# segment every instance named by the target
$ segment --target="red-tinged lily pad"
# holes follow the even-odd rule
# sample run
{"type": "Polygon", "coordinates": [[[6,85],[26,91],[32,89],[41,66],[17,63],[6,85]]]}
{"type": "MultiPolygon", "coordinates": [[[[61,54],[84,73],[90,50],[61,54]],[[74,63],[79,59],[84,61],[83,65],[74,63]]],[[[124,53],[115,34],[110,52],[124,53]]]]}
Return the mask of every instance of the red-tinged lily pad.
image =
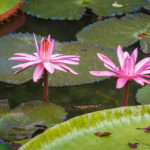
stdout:
{"type": "Polygon", "coordinates": [[[7,19],[15,13],[16,13],[16,12],[19,8],[22,2],[21,0],[0,0],[0,7],[1,5],[0,10],[0,22],[1,22],[7,19]]]}
{"type": "Polygon", "coordinates": [[[135,144],[133,143],[138,143],[138,150],[148,150],[149,148],[148,144],[150,138],[150,134],[144,134],[143,131],[135,129],[138,127],[148,126],[150,123],[150,105],[143,105],[139,106],[123,107],[94,112],[79,116],[69,120],[49,129],[40,135],[34,138],[20,148],[19,150],[34,150],[32,149],[41,150],[84,150],[82,149],[90,150],[94,149],[95,150],[131,150],[131,148],[128,144],[129,142],[135,144]],[[94,133],[99,133],[103,133],[109,131],[113,135],[98,138],[94,133]]]}
{"type": "Polygon", "coordinates": [[[22,11],[18,11],[16,15],[11,17],[8,22],[4,22],[3,24],[0,24],[0,37],[7,35],[13,32],[24,24],[25,20],[25,15],[22,11]]]}

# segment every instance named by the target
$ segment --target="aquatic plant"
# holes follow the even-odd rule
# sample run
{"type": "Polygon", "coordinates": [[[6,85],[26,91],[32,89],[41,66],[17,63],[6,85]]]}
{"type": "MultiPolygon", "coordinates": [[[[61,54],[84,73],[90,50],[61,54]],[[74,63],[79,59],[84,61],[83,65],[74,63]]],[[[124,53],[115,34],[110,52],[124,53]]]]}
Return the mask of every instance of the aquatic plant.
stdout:
{"type": "Polygon", "coordinates": [[[128,98],[129,84],[131,80],[133,80],[139,84],[143,86],[144,86],[144,83],[146,83],[150,84],[150,80],[148,80],[142,77],[150,78],[150,76],[146,74],[150,74],[150,57],[146,57],[136,64],[135,64],[137,59],[138,53],[138,49],[136,48],[131,55],[131,57],[127,51],[123,52],[123,51],[120,45],[119,45],[117,49],[117,54],[120,65],[120,68],[113,63],[109,58],[104,55],[100,53],[97,53],[98,58],[104,62],[104,66],[109,69],[113,71],[114,72],[106,71],[90,71],[90,75],[91,74],[95,76],[103,76],[114,77],[118,77],[117,81],[116,88],[121,88],[125,86],[123,105],[124,106],[128,105],[127,104],[128,98]]]}
{"type": "Polygon", "coordinates": [[[99,111],[78,116],[74,118],[50,128],[46,131],[38,136],[30,140],[29,142],[22,146],[19,150],[77,150],[84,150],[82,149],[91,150],[130,150],[134,147],[136,147],[136,143],[138,143],[137,150],[149,150],[149,143],[150,133],[145,133],[145,129],[149,128],[150,122],[150,105],[140,105],[142,106],[119,107],[121,108],[110,109],[99,111]]]}
{"type": "Polygon", "coordinates": [[[14,1],[10,0],[1,0],[0,2],[1,6],[0,13],[0,23],[7,19],[11,16],[15,14],[19,8],[22,2],[21,0],[12,0],[14,1]]]}
{"type": "Polygon", "coordinates": [[[9,58],[9,60],[14,61],[26,61],[26,63],[16,65],[12,67],[13,69],[20,68],[20,70],[18,70],[14,73],[17,74],[32,66],[37,65],[33,74],[33,81],[36,82],[40,79],[44,71],[44,101],[47,102],[48,102],[48,72],[51,74],[53,74],[55,70],[61,71],[64,72],[70,72],[75,75],[79,74],[65,64],[79,65],[78,64],[80,63],[78,63],[80,56],[71,55],[57,54],[52,54],[54,49],[54,40],[50,41],[50,34],[47,39],[46,41],[43,36],[40,45],[40,50],[35,36],[34,34],[35,45],[37,52],[32,55],[25,53],[15,53],[14,55],[18,57],[13,57],[9,58]]]}

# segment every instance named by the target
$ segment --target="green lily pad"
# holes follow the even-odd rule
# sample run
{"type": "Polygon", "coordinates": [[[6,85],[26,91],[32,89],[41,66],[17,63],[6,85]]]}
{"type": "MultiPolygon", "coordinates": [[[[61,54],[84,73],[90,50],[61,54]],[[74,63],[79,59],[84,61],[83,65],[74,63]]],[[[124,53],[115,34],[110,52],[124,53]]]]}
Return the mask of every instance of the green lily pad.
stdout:
{"type": "Polygon", "coordinates": [[[141,14],[139,15],[133,15],[129,17],[123,17],[120,19],[115,18],[107,20],[108,21],[98,22],[92,25],[90,25],[86,27],[76,35],[79,41],[86,42],[93,44],[97,44],[105,47],[114,48],[116,49],[119,44],[124,47],[127,46],[128,46],[141,39],[138,35],[138,33],[142,33],[146,30],[145,29],[150,22],[150,16],[141,14]]]}
{"type": "Polygon", "coordinates": [[[3,99],[5,100],[0,100],[0,117],[4,115],[3,114],[7,113],[9,110],[10,109],[9,104],[7,99],[3,99]]]}
{"type": "Polygon", "coordinates": [[[136,96],[137,102],[141,103],[142,104],[150,104],[150,100],[149,96],[150,98],[149,93],[150,89],[150,85],[146,85],[145,87],[140,88],[137,92],[136,96]]]}
{"type": "Polygon", "coordinates": [[[139,1],[135,0],[110,0],[104,1],[106,0],[94,0],[94,2],[89,6],[93,11],[96,14],[100,16],[104,16],[113,15],[119,13],[127,13],[131,11],[135,11],[136,10],[142,6],[146,6],[145,5],[147,2],[144,0],[137,0],[139,1]],[[113,4],[115,3],[116,1],[118,5],[113,4]]]}
{"type": "Polygon", "coordinates": [[[65,119],[66,113],[63,108],[57,105],[50,103],[44,103],[40,101],[31,101],[33,102],[24,103],[19,106],[16,108],[15,108],[6,114],[0,117],[0,129],[1,127],[0,134],[0,138],[8,140],[17,140],[27,138],[31,138],[32,134],[38,129],[42,126],[51,127],[57,124],[62,122],[65,119]]]}
{"type": "Polygon", "coordinates": [[[147,1],[143,0],[125,0],[121,1],[121,0],[117,3],[126,4],[122,6],[124,7],[113,7],[112,4],[116,1],[114,0],[106,0],[108,1],[100,0],[71,0],[67,1],[59,0],[52,1],[54,0],[43,0],[42,2],[39,0],[25,0],[22,9],[28,13],[35,16],[47,19],[49,18],[54,19],[70,19],[68,20],[78,19],[81,17],[86,7],[93,9],[93,12],[101,16],[105,16],[109,15],[113,13],[128,12],[135,9],[145,5],[147,1]]]}
{"type": "Polygon", "coordinates": [[[130,150],[131,148],[128,143],[139,143],[137,149],[148,150],[149,148],[149,142],[150,134],[146,133],[143,129],[139,130],[136,128],[147,128],[150,124],[150,105],[143,105],[143,106],[121,107],[123,108],[110,109],[87,114],[71,119],[61,124],[49,129],[45,132],[37,137],[33,139],[21,147],[19,150],[30,150],[34,149],[39,150],[83,150],[83,149],[90,150],[108,150],[112,149],[119,150],[130,150]],[[100,137],[95,135],[95,133],[103,133],[108,132],[112,134],[108,136],[102,136],[100,137]]]}
{"type": "Polygon", "coordinates": [[[140,45],[143,52],[146,53],[150,53],[150,38],[144,38],[146,39],[141,39],[140,41],[140,45]]]}
{"type": "Polygon", "coordinates": [[[1,7],[0,12],[0,22],[1,22],[6,19],[8,18],[15,13],[20,6],[21,4],[21,0],[0,0],[1,7]]]}
{"type": "MultiPolygon", "coordinates": [[[[75,66],[71,65],[70,67],[72,68],[80,74],[78,75],[74,75],[70,73],[66,73],[57,71],[55,71],[55,73],[51,75],[49,73],[49,86],[59,86],[76,85],[98,81],[103,79],[106,77],[96,77],[89,74],[90,69],[91,70],[106,70],[103,64],[98,58],[96,54],[97,52],[101,52],[108,56],[115,62],[116,58],[117,58],[116,55],[113,50],[110,50],[94,46],[94,45],[87,44],[76,42],[67,43],[63,43],[55,42],[55,46],[54,53],[60,53],[67,54],[80,55],[81,59],[80,64],[75,66]]],[[[19,52],[23,52],[31,54],[36,51],[35,50],[34,40],[32,35],[28,33],[27,34],[23,34],[19,33],[20,34],[16,34],[6,37],[0,39],[0,48],[1,46],[0,53],[0,80],[6,82],[12,83],[19,84],[26,82],[32,79],[33,70],[34,66],[26,70],[19,74],[15,75],[14,76],[11,67],[18,63],[22,63],[20,62],[8,61],[8,58],[12,57],[14,53],[19,52]]],[[[42,38],[39,36],[37,36],[38,40],[38,41],[42,38]]]]}
{"type": "Polygon", "coordinates": [[[89,73],[90,70],[106,70],[106,69],[103,64],[103,62],[99,60],[96,54],[96,53],[101,52],[115,62],[117,61],[117,59],[116,55],[113,50],[109,50],[104,48],[100,48],[92,45],[78,42],[72,42],[68,43],[64,43],[58,46],[57,49],[58,52],[61,53],[69,55],[77,55],[81,56],[80,59],[80,64],[76,66],[69,66],[78,72],[79,73],[78,75],[74,75],[70,73],[65,73],[57,71],[53,74],[55,75],[49,75],[49,86],[61,86],[78,85],[86,83],[89,83],[102,80],[106,78],[107,77],[97,77],[93,76],[90,74],[89,73]]]}

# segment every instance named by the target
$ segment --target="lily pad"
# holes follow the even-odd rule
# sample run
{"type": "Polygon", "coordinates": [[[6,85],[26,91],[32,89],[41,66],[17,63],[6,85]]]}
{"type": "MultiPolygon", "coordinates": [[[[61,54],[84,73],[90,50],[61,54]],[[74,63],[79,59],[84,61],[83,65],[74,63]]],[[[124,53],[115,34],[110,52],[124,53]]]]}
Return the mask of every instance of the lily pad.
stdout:
{"type": "Polygon", "coordinates": [[[50,103],[46,103],[46,104],[40,101],[31,101],[33,102],[24,103],[12,110],[6,114],[0,117],[0,129],[1,127],[0,134],[0,138],[8,140],[18,140],[27,138],[31,138],[32,134],[38,129],[44,126],[45,127],[51,127],[57,124],[62,122],[65,119],[66,113],[63,108],[57,105],[50,103]]]}
{"type": "Polygon", "coordinates": [[[146,86],[141,88],[137,91],[136,98],[139,103],[144,104],[150,104],[150,97],[149,93],[150,89],[150,85],[146,85],[146,86]]]}
{"type": "Polygon", "coordinates": [[[0,24],[0,37],[5,36],[13,32],[23,25],[25,22],[25,14],[21,11],[19,11],[15,14],[17,15],[10,18],[8,22],[4,22],[3,24],[0,24]]]}
{"type": "Polygon", "coordinates": [[[4,115],[3,114],[7,113],[9,110],[10,109],[9,104],[7,99],[3,99],[5,100],[0,100],[0,117],[4,115]]]}
{"type": "Polygon", "coordinates": [[[145,6],[146,2],[146,0],[123,0],[124,1],[119,0],[118,3],[125,4],[127,4],[122,6],[124,7],[115,7],[114,8],[113,3],[115,3],[115,0],[106,0],[108,1],[100,0],[68,0],[70,1],[62,0],[54,0],[56,1],[50,0],[43,0],[42,2],[39,0],[25,0],[25,1],[22,8],[23,10],[32,15],[42,18],[49,19],[47,18],[56,19],[67,19],[71,20],[75,19],[79,19],[82,15],[85,9],[85,7],[92,9],[93,9],[93,12],[101,16],[105,16],[109,15],[113,13],[128,12],[136,9],[142,7],[140,6],[145,6]]]}
{"type": "Polygon", "coordinates": [[[142,38],[138,36],[138,33],[142,33],[146,30],[145,29],[150,22],[150,16],[146,15],[138,14],[140,15],[132,15],[129,17],[123,17],[120,19],[115,18],[107,20],[108,21],[99,22],[95,23],[95,24],[87,26],[88,27],[83,28],[83,30],[78,33],[77,36],[78,40],[83,42],[87,42],[91,44],[97,44],[105,47],[114,48],[116,49],[119,44],[123,46],[124,47],[128,46],[141,39],[142,38]]]}
{"type": "Polygon", "coordinates": [[[0,22],[1,22],[6,19],[10,17],[12,15],[17,11],[21,4],[21,0],[0,0],[1,9],[0,10],[0,22]]]}
{"type": "MultiPolygon", "coordinates": [[[[116,58],[117,58],[115,53],[114,51],[88,44],[76,42],[64,43],[55,42],[55,46],[54,53],[60,53],[67,54],[80,55],[81,56],[81,60],[79,65],[75,66],[69,66],[79,73],[79,75],[72,75],[71,73],[67,73],[56,71],[55,72],[55,73],[51,75],[49,73],[49,86],[59,86],[76,85],[83,84],[102,80],[106,77],[96,77],[89,74],[89,70],[104,70],[105,68],[103,64],[98,58],[96,54],[97,52],[101,52],[108,56],[115,62],[116,58]]],[[[1,46],[0,55],[0,80],[6,82],[12,83],[19,84],[26,82],[32,79],[33,70],[34,66],[26,70],[19,74],[15,75],[13,75],[11,67],[16,64],[21,62],[16,62],[8,61],[8,58],[12,57],[14,53],[19,52],[31,53],[35,52],[35,47],[34,42],[33,35],[28,33],[27,34],[23,34],[19,33],[20,34],[16,34],[6,37],[0,39],[0,48],[1,46]]],[[[38,42],[41,38],[40,35],[39,37],[38,35],[38,42]]]]}
{"type": "Polygon", "coordinates": [[[139,130],[136,128],[145,128],[150,125],[150,105],[143,105],[143,106],[121,107],[123,108],[110,109],[87,114],[71,119],[61,124],[51,128],[47,130],[47,131],[31,140],[20,148],[19,150],[30,150],[34,149],[39,150],[82,150],[84,149],[89,150],[93,149],[94,150],[108,150],[112,149],[119,150],[130,150],[131,148],[128,143],[139,143],[137,149],[148,150],[149,148],[149,142],[150,134],[145,133],[143,130],[139,130]],[[100,133],[108,136],[102,136],[98,137],[96,133],[100,133]]]}
{"type": "Polygon", "coordinates": [[[114,0],[106,0],[108,1],[102,0],[94,0],[94,2],[89,6],[93,11],[96,14],[100,16],[105,16],[118,14],[123,13],[129,13],[127,12],[138,10],[141,6],[145,6],[147,2],[144,0],[117,0],[118,1],[114,0]]]}

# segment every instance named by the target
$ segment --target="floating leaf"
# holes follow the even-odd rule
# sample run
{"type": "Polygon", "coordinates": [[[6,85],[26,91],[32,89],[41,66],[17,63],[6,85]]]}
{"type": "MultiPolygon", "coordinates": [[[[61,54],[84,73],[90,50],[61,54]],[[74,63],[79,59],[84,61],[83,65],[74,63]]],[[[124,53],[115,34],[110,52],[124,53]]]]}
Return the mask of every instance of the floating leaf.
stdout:
{"type": "Polygon", "coordinates": [[[96,47],[92,45],[83,43],[76,42],[73,42],[69,43],[64,43],[60,45],[56,48],[59,53],[63,53],[69,55],[77,55],[81,56],[80,63],[79,65],[75,66],[70,66],[79,73],[78,75],[74,75],[70,73],[56,72],[55,71],[54,75],[49,75],[49,86],[58,86],[79,85],[81,84],[93,82],[97,80],[98,81],[102,80],[106,77],[95,77],[89,74],[89,71],[92,70],[106,70],[104,67],[103,63],[99,60],[96,54],[97,52],[101,52],[105,55],[109,56],[109,58],[112,58],[115,63],[117,59],[115,54],[114,51],[113,51],[103,48],[96,47]]]}
{"type": "MultiPolygon", "coordinates": [[[[50,0],[42,0],[44,1],[38,0],[25,0],[22,9],[28,13],[35,16],[47,19],[49,18],[54,19],[67,19],[71,20],[75,19],[79,19],[82,15],[85,9],[85,7],[92,9],[94,13],[100,16],[107,16],[111,14],[118,13],[128,12],[134,10],[143,6],[146,4],[146,0],[125,0],[123,1],[124,5],[120,5],[124,7],[114,7],[112,4],[116,1],[112,0],[106,0],[108,1],[100,0],[71,0],[67,1],[63,0],[54,0],[56,1],[50,0]]],[[[118,1],[121,2],[122,4],[122,1],[118,1]]]]}
{"type": "Polygon", "coordinates": [[[150,95],[150,92],[149,94],[150,89],[150,85],[146,85],[145,87],[140,88],[137,92],[136,96],[137,102],[141,103],[142,104],[150,104],[150,97],[149,99],[150,95]]]}
{"type": "Polygon", "coordinates": [[[21,0],[0,0],[0,7],[1,5],[0,12],[0,22],[1,22],[6,19],[10,17],[12,15],[17,11],[21,4],[21,0]]]}
{"type": "Polygon", "coordinates": [[[0,37],[4,36],[13,32],[17,29],[24,24],[25,20],[25,15],[22,11],[18,11],[16,15],[16,16],[11,17],[11,19],[7,22],[2,23],[4,24],[0,24],[0,37]]]}
{"type": "Polygon", "coordinates": [[[110,109],[87,114],[71,119],[63,123],[49,129],[47,131],[31,140],[20,148],[19,150],[34,150],[32,149],[41,150],[84,150],[82,149],[91,150],[91,149],[98,150],[111,150],[109,149],[118,150],[130,150],[128,143],[139,143],[138,148],[144,150],[148,150],[149,147],[142,143],[149,143],[150,134],[146,134],[141,131],[136,129],[136,127],[141,127],[146,125],[146,126],[150,124],[150,105],[143,105],[143,106],[121,107],[123,108],[110,109]],[[92,133],[100,132],[98,131],[105,132],[111,132],[112,134],[111,136],[107,136],[102,138],[99,138],[92,133]],[[138,142],[141,141],[143,142],[138,142]]]}
{"type": "Polygon", "coordinates": [[[150,18],[148,15],[144,15],[140,14],[141,15],[133,15],[129,17],[123,17],[120,19],[115,18],[113,19],[109,19],[108,21],[98,22],[85,28],[77,34],[77,37],[79,41],[86,42],[93,44],[97,44],[105,47],[114,48],[116,49],[119,44],[123,46],[123,47],[128,46],[141,39],[138,35],[138,33],[143,33],[149,22],[150,24],[150,18]]]}
{"type": "Polygon", "coordinates": [[[6,100],[4,99],[5,100],[0,100],[0,117],[4,115],[3,114],[7,113],[8,112],[10,108],[8,102],[7,98],[6,100]]]}
{"type": "MultiPolygon", "coordinates": [[[[60,86],[73,85],[77,85],[92,82],[101,80],[105,78],[106,77],[95,77],[89,74],[89,70],[103,70],[105,69],[103,64],[98,58],[96,54],[97,52],[101,52],[110,57],[110,59],[114,60],[115,61],[117,57],[114,51],[94,46],[93,45],[76,42],[67,43],[63,43],[55,42],[55,46],[54,53],[62,53],[67,55],[70,54],[76,55],[80,55],[81,57],[80,65],[75,66],[71,66],[73,69],[79,73],[79,75],[73,75],[70,73],[66,73],[58,71],[55,71],[55,73],[51,75],[49,73],[49,86],[60,86]]],[[[11,67],[20,62],[8,61],[8,58],[12,57],[14,53],[19,52],[31,53],[35,52],[35,47],[34,42],[33,35],[29,34],[30,33],[24,34],[18,33],[20,34],[15,34],[10,36],[1,38],[0,41],[0,48],[1,46],[0,53],[0,80],[6,82],[12,83],[19,84],[26,82],[32,79],[33,74],[33,70],[34,66],[26,70],[19,74],[15,75],[13,73],[11,67]]],[[[42,39],[40,38],[42,37],[38,36],[38,40],[42,39]]]]}
{"type": "Polygon", "coordinates": [[[37,125],[44,125],[48,127],[51,127],[63,121],[66,115],[66,114],[63,108],[54,104],[50,103],[45,103],[38,101],[31,101],[33,102],[24,103],[12,110],[8,113],[4,115],[0,118],[0,129],[1,127],[0,134],[0,138],[8,140],[17,140],[27,138],[31,138],[32,134],[41,127],[37,127],[37,125]]]}

